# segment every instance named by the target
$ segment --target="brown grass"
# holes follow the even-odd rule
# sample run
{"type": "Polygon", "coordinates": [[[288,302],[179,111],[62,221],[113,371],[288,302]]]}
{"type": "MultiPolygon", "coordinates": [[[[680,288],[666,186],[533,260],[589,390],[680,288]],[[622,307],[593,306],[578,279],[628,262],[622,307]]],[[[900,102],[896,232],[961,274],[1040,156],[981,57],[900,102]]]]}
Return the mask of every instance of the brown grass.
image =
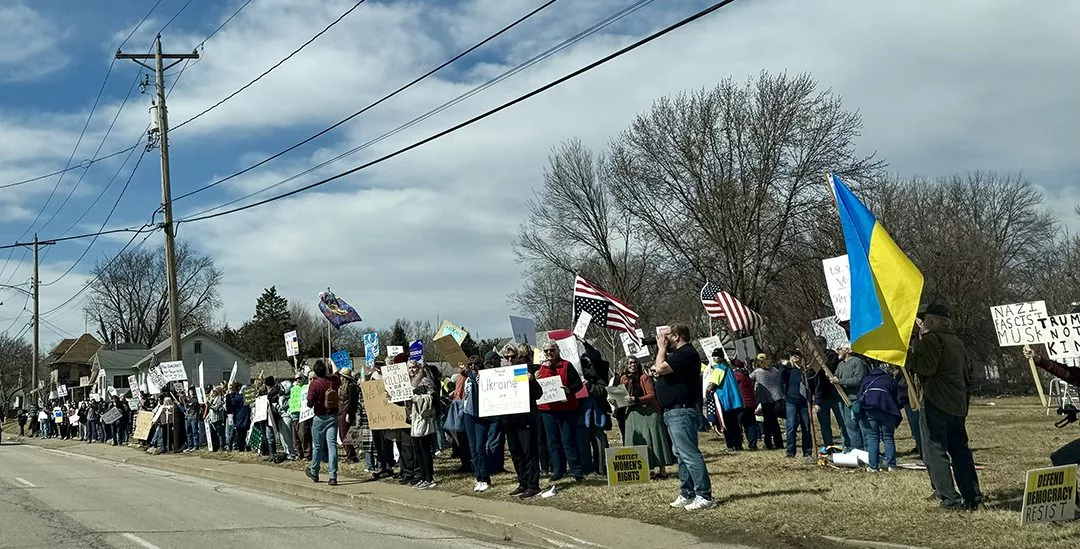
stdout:
{"type": "MultiPolygon", "coordinates": [[[[605,480],[594,477],[580,485],[560,480],[560,492],[555,498],[531,500],[530,505],[549,506],[598,515],[628,517],[697,534],[707,540],[749,543],[766,547],[829,547],[826,536],[943,548],[1013,549],[1020,547],[1078,547],[1080,524],[1020,526],[1020,504],[1025,470],[1049,466],[1049,453],[1080,435],[1080,426],[1056,429],[1033,398],[1005,398],[974,401],[968,423],[971,442],[977,462],[987,467],[979,473],[987,508],[973,513],[947,513],[925,498],[931,493],[926,472],[904,471],[871,475],[862,470],[841,470],[805,465],[800,461],[784,459],[782,451],[727,454],[715,433],[701,438],[719,507],[695,514],[669,508],[666,504],[678,495],[678,480],[670,479],[632,488],[609,489],[605,480]]],[[[497,475],[489,492],[474,494],[472,477],[456,473],[458,459],[443,458],[436,460],[439,489],[473,497],[510,501],[506,494],[517,485],[512,474],[497,475]]],[[[341,475],[366,479],[365,465],[341,462],[341,475]]],[[[906,422],[898,431],[898,449],[902,454],[913,447],[906,422]]],[[[250,462],[259,460],[252,454],[215,454],[213,458],[250,462]]],[[[913,461],[913,455],[901,455],[900,463],[913,461]]],[[[286,462],[285,466],[300,470],[303,464],[286,462]]]]}

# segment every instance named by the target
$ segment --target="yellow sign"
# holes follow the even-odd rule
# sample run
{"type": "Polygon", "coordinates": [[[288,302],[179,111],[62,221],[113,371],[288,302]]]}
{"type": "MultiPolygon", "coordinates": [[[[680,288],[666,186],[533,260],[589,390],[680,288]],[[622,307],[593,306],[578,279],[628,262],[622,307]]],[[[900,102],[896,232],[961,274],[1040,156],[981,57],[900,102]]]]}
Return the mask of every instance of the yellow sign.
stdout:
{"type": "Polygon", "coordinates": [[[650,480],[649,475],[648,446],[633,446],[631,447],[618,447],[606,449],[605,454],[607,465],[608,478],[609,486],[647,484],[650,480]]]}
{"type": "Polygon", "coordinates": [[[1023,502],[1021,521],[1022,525],[1037,523],[1074,520],[1076,512],[1076,491],[1077,465],[1028,470],[1023,502]]]}

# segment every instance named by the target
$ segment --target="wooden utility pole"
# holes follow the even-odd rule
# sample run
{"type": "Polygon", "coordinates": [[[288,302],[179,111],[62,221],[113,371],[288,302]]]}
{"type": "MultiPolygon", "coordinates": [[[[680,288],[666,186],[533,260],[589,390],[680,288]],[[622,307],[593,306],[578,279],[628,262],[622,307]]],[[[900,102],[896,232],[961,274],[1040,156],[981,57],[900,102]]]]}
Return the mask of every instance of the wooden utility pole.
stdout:
{"type": "Polygon", "coordinates": [[[179,305],[171,193],[168,139],[168,125],[164,79],[164,72],[183,60],[198,59],[199,55],[196,51],[189,54],[163,54],[160,33],[155,40],[154,54],[124,54],[117,50],[116,59],[130,59],[155,72],[157,93],[154,108],[161,155],[162,204],[164,215],[163,227],[165,238],[165,244],[171,343],[171,360],[176,361],[182,360],[179,305]],[[154,68],[141,61],[154,59],[154,68]],[[166,59],[174,61],[167,66],[163,66],[166,59]]]}

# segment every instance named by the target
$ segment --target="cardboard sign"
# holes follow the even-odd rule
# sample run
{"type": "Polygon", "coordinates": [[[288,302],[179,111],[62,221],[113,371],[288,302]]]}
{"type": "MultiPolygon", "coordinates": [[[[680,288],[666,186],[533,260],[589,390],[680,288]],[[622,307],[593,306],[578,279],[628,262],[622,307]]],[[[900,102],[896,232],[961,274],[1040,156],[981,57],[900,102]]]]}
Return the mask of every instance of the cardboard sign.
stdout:
{"type": "Polygon", "coordinates": [[[256,423],[262,421],[267,421],[268,417],[269,402],[267,396],[260,396],[256,398],[252,416],[252,423],[256,423]]]}
{"type": "Polygon", "coordinates": [[[758,352],[754,338],[750,336],[735,341],[736,356],[744,361],[753,360],[756,356],[758,352]]]}
{"type": "Polygon", "coordinates": [[[851,296],[850,277],[850,268],[847,254],[839,257],[826,259],[822,261],[827,285],[835,315],[841,321],[850,321],[851,296]]]}
{"type": "Polygon", "coordinates": [[[459,344],[453,337],[448,335],[435,339],[433,342],[437,353],[442,356],[443,360],[455,368],[460,364],[468,364],[468,356],[464,353],[459,344]]]}
{"type": "Polygon", "coordinates": [[[404,346],[395,346],[391,345],[386,347],[386,352],[388,360],[404,352],[404,346]]]}
{"type": "Polygon", "coordinates": [[[1037,326],[1043,333],[1044,337],[1042,343],[1045,343],[1047,351],[1047,358],[1060,362],[1067,358],[1080,357],[1080,313],[1075,314],[1068,314],[1036,319],[1037,326]]]}
{"type": "Polygon", "coordinates": [[[188,378],[186,370],[182,361],[171,361],[169,362],[163,362],[158,365],[158,369],[165,381],[186,381],[188,378]]]}
{"type": "Polygon", "coordinates": [[[299,355],[299,343],[297,331],[293,330],[284,334],[285,345],[287,356],[291,357],[299,355]]]}
{"type": "Polygon", "coordinates": [[[650,480],[649,473],[648,446],[632,446],[630,447],[610,447],[605,450],[605,456],[607,464],[608,480],[608,486],[648,484],[650,480]]]}
{"type": "Polygon", "coordinates": [[[117,408],[113,407],[104,413],[101,417],[101,421],[105,424],[111,424],[115,423],[121,419],[122,413],[117,408]]]}
{"type": "Polygon", "coordinates": [[[387,364],[382,368],[383,378],[381,382],[384,386],[385,393],[388,394],[391,402],[402,402],[411,400],[413,394],[413,390],[406,363],[400,363],[396,364],[387,364]]]}
{"type": "Polygon", "coordinates": [[[542,396],[537,400],[537,404],[546,404],[556,402],[564,402],[568,399],[562,387],[562,381],[560,377],[556,376],[541,378],[536,378],[543,391],[542,396]]]}
{"type": "Polygon", "coordinates": [[[1076,483],[1078,466],[1074,465],[1036,469],[1027,472],[1021,517],[1021,525],[1048,522],[1060,522],[1074,519],[1076,510],[1076,483]]]}
{"type": "Polygon", "coordinates": [[[1031,345],[1046,342],[1045,337],[1038,325],[1037,320],[1048,316],[1044,300],[996,306],[990,308],[991,314],[999,344],[1001,347],[1031,345]]]}
{"type": "Polygon", "coordinates": [[[155,413],[150,411],[139,411],[136,417],[136,425],[132,438],[145,441],[148,439],[151,427],[154,421],[155,413]]]}
{"type": "Polygon", "coordinates": [[[714,350],[721,349],[726,360],[726,350],[723,350],[723,346],[719,336],[713,336],[699,339],[699,344],[701,345],[703,353],[703,359],[710,362],[714,350]]]}
{"type": "Polygon", "coordinates": [[[839,319],[835,316],[830,316],[814,320],[811,323],[814,334],[825,338],[827,348],[835,350],[842,347],[850,347],[850,342],[847,333],[839,323],[839,319]]]}
{"type": "Polygon", "coordinates": [[[459,345],[464,341],[468,334],[465,330],[447,320],[444,320],[436,332],[434,340],[448,335],[452,336],[459,345]]]}
{"type": "Polygon", "coordinates": [[[510,315],[509,319],[513,336],[516,343],[526,343],[534,347],[537,345],[536,330],[536,324],[534,320],[527,318],[514,316],[510,315]]]}
{"type": "Polygon", "coordinates": [[[383,382],[378,380],[360,382],[359,385],[364,401],[364,407],[368,417],[369,427],[373,430],[404,429],[409,427],[405,420],[405,408],[389,403],[383,382]]]}
{"type": "Polygon", "coordinates": [[[593,318],[589,312],[585,311],[581,311],[573,330],[573,335],[581,339],[584,339],[590,324],[593,318]]]}
{"type": "Polygon", "coordinates": [[[529,412],[531,407],[528,374],[528,369],[526,365],[514,365],[487,369],[478,371],[478,384],[480,393],[479,404],[479,417],[502,416],[529,412]]]}

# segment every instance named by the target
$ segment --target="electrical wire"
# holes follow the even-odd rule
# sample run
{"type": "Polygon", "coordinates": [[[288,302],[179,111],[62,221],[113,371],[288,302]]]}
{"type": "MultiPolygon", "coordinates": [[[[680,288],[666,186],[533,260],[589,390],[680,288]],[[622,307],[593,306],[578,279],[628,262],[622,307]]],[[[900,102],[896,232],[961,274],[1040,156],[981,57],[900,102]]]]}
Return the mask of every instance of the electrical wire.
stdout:
{"type": "Polygon", "coordinates": [[[292,52],[246,84],[197,114],[176,125],[171,127],[170,130],[174,131],[199,118],[206,114],[238,95],[289,60],[294,56],[327,32],[338,23],[367,1],[368,0],[359,0],[354,5],[319,32],[292,52]]]}
{"type": "Polygon", "coordinates": [[[356,167],[293,190],[247,205],[208,215],[179,219],[178,224],[207,220],[243,211],[283,199],[321,186],[393,158],[469,126],[540,94],[632,51],[716,11],[730,4],[736,0],[722,0],[692,15],[647,36],[617,51],[559,78],[501,105],[398,150],[356,167]]]}
{"type": "Polygon", "coordinates": [[[558,0],[548,0],[543,4],[492,34],[483,40],[447,60],[392,92],[324,129],[297,143],[246,168],[202,187],[173,198],[173,202],[180,200],[214,187],[250,171],[276,159],[326,134],[422,81],[500,36],[542,11],[558,0]]]}
{"type": "MultiPolygon", "coordinates": [[[[108,271],[111,266],[118,258],[122,256],[127,249],[133,243],[140,233],[136,232],[132,237],[116,255],[104,266],[97,270],[97,275],[86,283],[80,290],[56,307],[40,315],[45,316],[64,308],[82,294],[101,278],[102,274],[108,271]]],[[[139,249],[153,233],[151,230],[136,247],[133,251],[139,249]]]]}

